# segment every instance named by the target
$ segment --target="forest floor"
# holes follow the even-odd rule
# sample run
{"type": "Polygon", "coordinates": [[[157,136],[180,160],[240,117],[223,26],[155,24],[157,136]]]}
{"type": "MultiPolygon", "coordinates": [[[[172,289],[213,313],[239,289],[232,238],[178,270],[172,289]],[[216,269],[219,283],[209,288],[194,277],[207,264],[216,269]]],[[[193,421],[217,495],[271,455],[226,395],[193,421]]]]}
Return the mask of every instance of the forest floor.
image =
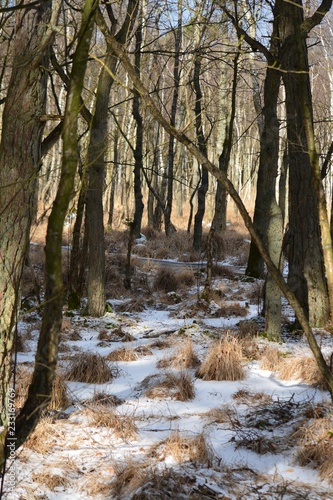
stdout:
{"type": "MultiPolygon", "coordinates": [[[[89,317],[82,311],[65,311],[59,349],[59,365],[52,405],[26,444],[18,450],[15,463],[16,486],[10,492],[6,480],[4,498],[9,500],[150,499],[310,499],[333,499],[333,412],[332,403],[301,332],[288,332],[293,313],[284,305],[283,342],[277,343],[267,341],[261,313],[263,281],[245,278],[243,273],[249,244],[248,237],[239,227],[228,228],[227,237],[217,245],[212,291],[209,297],[202,297],[206,266],[189,250],[190,242],[185,233],[178,233],[171,243],[151,232],[132,249],[141,259],[133,259],[132,291],[128,291],[122,286],[126,247],[123,235],[109,234],[107,274],[109,312],[99,319],[89,317]],[[187,262],[185,266],[172,264],[178,260],[187,262]]],[[[16,393],[17,410],[22,406],[32,371],[41,319],[37,311],[23,311],[19,326],[16,393]]],[[[31,268],[26,270],[23,303],[29,309],[33,300],[31,272],[42,273],[42,246],[31,245],[31,268]]],[[[316,335],[325,356],[330,357],[333,350],[333,338],[329,330],[316,330],[316,335]]]]}

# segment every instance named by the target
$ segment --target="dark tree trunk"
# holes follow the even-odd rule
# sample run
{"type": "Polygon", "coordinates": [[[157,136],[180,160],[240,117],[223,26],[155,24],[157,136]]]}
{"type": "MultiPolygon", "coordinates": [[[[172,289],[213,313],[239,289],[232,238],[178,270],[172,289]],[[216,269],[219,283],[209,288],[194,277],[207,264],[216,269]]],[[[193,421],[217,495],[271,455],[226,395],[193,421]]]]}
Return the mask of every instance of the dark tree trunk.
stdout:
{"type": "MultiPolygon", "coordinates": [[[[134,190],[135,208],[132,231],[133,231],[134,238],[139,238],[141,233],[141,226],[144,207],[141,185],[141,173],[143,166],[143,120],[140,111],[140,99],[139,94],[135,91],[133,99],[133,116],[136,123],[136,143],[134,151],[134,157],[135,161],[134,170],[134,190]]],[[[140,77],[141,67],[141,55],[142,33],[142,22],[141,20],[136,31],[135,40],[135,67],[139,77],[140,77]]]]}
{"type": "Polygon", "coordinates": [[[292,3],[281,2],[280,9],[280,35],[283,39],[282,61],[283,67],[283,77],[286,93],[287,127],[289,166],[289,215],[288,254],[289,268],[288,283],[298,299],[313,326],[322,326],[329,317],[329,304],[325,274],[319,222],[318,201],[315,188],[313,171],[310,160],[309,147],[306,135],[304,107],[302,96],[305,89],[311,103],[311,95],[306,38],[300,27],[304,20],[302,4],[301,0],[292,3]]]}
{"type": "Polygon", "coordinates": [[[49,46],[52,39],[51,35],[42,48],[40,42],[45,37],[51,14],[52,5],[51,1],[44,1],[33,9],[17,11],[12,71],[2,119],[2,138],[0,148],[0,184],[1,188],[0,199],[0,392],[1,396],[0,425],[6,425],[8,397],[15,327],[19,305],[19,290],[24,261],[29,243],[29,236],[31,224],[36,212],[37,188],[37,180],[40,167],[42,137],[44,124],[39,117],[45,113],[47,78],[47,69],[49,62],[49,46]]]}
{"type": "MultiPolygon", "coordinates": [[[[207,157],[207,141],[203,131],[202,112],[202,94],[200,82],[201,64],[201,55],[197,54],[195,58],[194,67],[194,72],[193,81],[195,93],[195,110],[196,136],[198,144],[198,148],[205,157],[207,157]]],[[[202,225],[205,212],[206,198],[209,183],[208,172],[204,166],[201,167],[201,183],[198,192],[198,206],[194,221],[193,244],[193,249],[200,252],[202,247],[202,225]]]]}
{"type": "MultiPolygon", "coordinates": [[[[105,253],[104,220],[103,199],[105,175],[105,157],[107,145],[108,117],[108,106],[110,91],[114,80],[113,76],[116,70],[117,59],[108,41],[109,31],[100,14],[98,18],[99,25],[105,35],[108,46],[106,60],[99,77],[96,99],[96,104],[91,126],[90,139],[88,150],[88,185],[86,207],[86,213],[88,244],[88,312],[91,316],[100,317],[105,313],[105,253]]],[[[116,36],[120,43],[125,43],[128,31],[135,19],[137,6],[136,0],[128,2],[127,15],[123,24],[116,36]]]]}
{"type": "MultiPolygon", "coordinates": [[[[180,77],[180,53],[182,37],[182,2],[178,0],[178,22],[177,29],[175,33],[175,54],[173,76],[174,74],[174,85],[172,103],[170,121],[172,126],[176,126],[176,121],[177,107],[179,95],[180,77]]],[[[175,153],[175,138],[169,135],[168,162],[168,166],[167,173],[168,171],[167,184],[167,195],[166,206],[164,214],[165,232],[167,236],[171,234],[176,230],[171,222],[171,216],[173,200],[174,169],[175,153]]]]}
{"type": "MultiPolygon", "coordinates": [[[[231,100],[230,115],[225,126],[225,139],[224,139],[222,151],[219,158],[219,169],[227,175],[229,167],[232,145],[232,141],[236,109],[236,94],[237,88],[238,62],[240,54],[238,49],[234,59],[233,76],[231,100]]],[[[217,185],[217,189],[215,199],[215,209],[212,223],[215,233],[222,233],[226,228],[227,197],[227,193],[222,184],[218,182],[217,185]]]]}

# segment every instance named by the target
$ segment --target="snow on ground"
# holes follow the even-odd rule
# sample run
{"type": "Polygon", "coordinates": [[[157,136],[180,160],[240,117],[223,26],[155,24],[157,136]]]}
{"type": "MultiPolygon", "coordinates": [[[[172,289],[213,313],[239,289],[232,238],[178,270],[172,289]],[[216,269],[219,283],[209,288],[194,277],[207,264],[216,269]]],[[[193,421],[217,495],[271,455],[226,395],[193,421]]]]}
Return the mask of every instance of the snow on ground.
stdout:
{"type": "MultiPolygon", "coordinates": [[[[246,362],[245,379],[237,381],[205,381],[196,377],[195,369],[187,369],[194,383],[195,395],[191,400],[177,401],[168,393],[156,398],[147,397],[146,391],[154,376],[178,371],[173,367],[159,368],[155,364],[178,351],[186,339],[190,339],[201,361],[215,338],[227,328],[231,328],[245,317],[213,317],[209,314],[188,315],[189,306],[195,303],[195,290],[182,304],[165,306],[158,303],[140,312],[118,313],[117,309],[124,301],[110,301],[115,311],[98,320],[77,315],[66,319],[67,332],[78,332],[77,338],[64,335],[66,349],[60,350],[60,368],[63,372],[80,352],[98,353],[104,357],[121,347],[132,349],[145,347],[150,350],[133,361],[113,361],[108,364],[117,370],[117,377],[100,385],[72,381],[66,383],[71,404],[68,408],[45,419],[41,432],[44,446],[39,449],[29,444],[16,452],[16,487],[11,491],[5,489],[4,498],[11,500],[28,499],[73,500],[115,498],[155,499],[160,498],[233,499],[333,499],[333,484],[322,480],[314,468],[300,466],[296,460],[298,445],[295,433],[306,421],[309,408],[323,407],[328,415],[333,415],[328,393],[296,380],[282,382],[274,372],[261,369],[259,359],[246,362]],[[113,410],[124,422],[122,435],[106,425],[99,426],[91,418],[92,413],[101,411],[101,406],[94,410],[89,401],[97,392],[120,397],[120,404],[113,410]],[[210,453],[207,459],[187,457],[186,446],[199,436],[203,437],[210,453]],[[185,437],[185,444],[179,457],[168,448],[167,439],[171,436],[185,437]],[[122,338],[116,336],[100,340],[100,331],[112,332],[119,328],[132,339],[124,343],[122,338]],[[138,427],[136,434],[126,434],[127,421],[138,427]]],[[[18,365],[28,367],[33,360],[38,334],[27,322],[19,325],[21,333],[30,328],[25,352],[18,353],[18,365]]],[[[309,352],[305,342],[286,337],[286,342],[278,347],[285,352],[309,352]]],[[[246,318],[257,316],[258,305],[250,302],[246,318]]],[[[241,292],[249,285],[238,282],[227,285],[241,292]]],[[[332,352],[332,338],[326,335],[326,352],[332,352]]],[[[268,344],[266,340],[257,338],[261,350],[268,344]]],[[[237,301],[244,307],[246,300],[237,301]]]]}

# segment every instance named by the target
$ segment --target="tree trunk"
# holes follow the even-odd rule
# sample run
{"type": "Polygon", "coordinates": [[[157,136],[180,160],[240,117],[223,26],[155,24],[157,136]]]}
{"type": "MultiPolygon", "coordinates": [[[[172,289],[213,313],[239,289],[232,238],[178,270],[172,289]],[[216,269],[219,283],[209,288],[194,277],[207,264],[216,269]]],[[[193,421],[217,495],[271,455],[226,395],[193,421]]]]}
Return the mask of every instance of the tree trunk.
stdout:
{"type": "MultiPolygon", "coordinates": [[[[49,62],[49,46],[52,39],[52,26],[51,17],[52,5],[51,1],[45,1],[31,9],[17,11],[15,33],[13,66],[2,118],[2,138],[0,148],[0,270],[0,392],[1,396],[0,425],[6,425],[9,381],[10,381],[14,334],[19,304],[19,291],[25,256],[28,248],[31,223],[36,214],[37,182],[40,167],[42,138],[44,123],[38,118],[45,113],[47,78],[47,69],[49,62]]],[[[59,8],[55,5],[54,16],[59,8]]]]}
{"type": "MultiPolygon", "coordinates": [[[[195,93],[195,116],[196,136],[199,149],[206,158],[207,156],[207,141],[203,131],[202,108],[202,94],[200,82],[201,64],[201,54],[197,53],[195,57],[193,81],[195,93]]],[[[202,247],[202,227],[206,203],[206,194],[208,190],[209,182],[208,172],[204,166],[199,166],[201,169],[201,182],[198,191],[198,205],[194,220],[193,243],[193,249],[198,252],[200,252],[202,247]]]]}
{"type": "MultiPolygon", "coordinates": [[[[225,126],[225,138],[224,138],[222,151],[219,158],[219,167],[221,171],[228,175],[228,172],[231,154],[232,142],[236,109],[236,95],[238,71],[238,62],[240,54],[239,48],[238,47],[234,60],[232,88],[230,111],[230,115],[225,126]]],[[[215,199],[215,208],[212,226],[215,232],[220,233],[226,230],[227,192],[221,183],[217,183],[217,189],[215,199]]]]}
{"type": "MultiPolygon", "coordinates": [[[[141,226],[144,207],[141,185],[141,173],[143,166],[143,120],[140,111],[140,96],[135,91],[133,99],[133,116],[136,123],[136,142],[134,152],[135,165],[134,166],[134,189],[135,207],[132,232],[133,231],[134,238],[139,238],[141,233],[141,226]]],[[[139,25],[136,31],[135,40],[135,67],[139,77],[141,72],[141,55],[142,33],[142,20],[140,20],[139,25]]]]}
{"type": "MultiPolygon", "coordinates": [[[[172,102],[170,122],[173,127],[176,123],[177,104],[178,104],[180,80],[180,55],[182,36],[182,0],[178,0],[178,20],[177,29],[175,33],[175,54],[173,76],[174,74],[174,85],[172,102]]],[[[171,234],[175,231],[175,228],[171,222],[171,216],[173,200],[174,167],[175,153],[175,141],[174,137],[170,136],[169,137],[168,159],[167,200],[164,216],[165,232],[167,236],[171,234]]]]}
{"type": "MultiPolygon", "coordinates": [[[[116,71],[117,59],[112,49],[108,43],[106,59],[99,76],[98,86],[96,96],[96,104],[91,126],[90,139],[88,150],[88,185],[86,207],[86,213],[88,244],[88,312],[91,316],[99,317],[105,314],[105,253],[104,220],[103,199],[105,175],[105,159],[107,144],[108,120],[108,106],[111,87],[114,81],[114,75],[116,71]]],[[[128,2],[127,15],[123,24],[116,36],[121,44],[126,41],[128,28],[133,24],[133,14],[136,10],[136,1],[128,2]]],[[[101,15],[98,15],[98,22],[107,41],[109,32],[101,15]]]]}
{"type": "Polygon", "coordinates": [[[305,125],[306,119],[312,121],[311,96],[306,38],[300,27],[304,20],[302,4],[301,0],[291,3],[281,2],[281,10],[280,27],[283,23],[284,31],[280,29],[280,35],[283,39],[284,50],[282,54],[283,78],[286,94],[287,128],[289,163],[289,218],[288,251],[289,269],[288,282],[309,318],[311,325],[319,327],[325,324],[329,316],[329,306],[320,233],[318,203],[315,187],[314,171],[311,165],[308,140],[305,125]],[[310,116],[306,116],[304,106],[304,96],[308,103],[310,116]]]}
{"type": "Polygon", "coordinates": [[[61,327],[63,300],[64,299],[62,277],[62,239],[63,227],[70,200],[73,195],[74,183],[78,160],[77,155],[77,123],[80,106],[81,94],[95,15],[98,4],[98,0],[86,0],[84,8],[81,27],[78,36],[78,43],[73,59],[73,66],[65,113],[63,139],[63,158],[61,176],[56,198],[49,218],[45,251],[46,258],[45,265],[45,303],[41,330],[37,349],[34,372],[27,399],[17,419],[16,428],[17,446],[20,446],[34,429],[43,411],[50,401],[52,388],[56,370],[57,362],[59,336],[61,327]]]}

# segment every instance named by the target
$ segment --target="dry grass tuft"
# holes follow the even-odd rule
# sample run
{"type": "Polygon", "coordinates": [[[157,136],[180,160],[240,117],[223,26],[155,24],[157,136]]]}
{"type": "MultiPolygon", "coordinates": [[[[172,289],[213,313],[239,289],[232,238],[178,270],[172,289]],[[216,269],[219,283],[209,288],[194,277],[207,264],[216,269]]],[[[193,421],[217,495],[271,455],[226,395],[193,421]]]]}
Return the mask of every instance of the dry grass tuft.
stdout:
{"type": "Polygon", "coordinates": [[[126,361],[124,362],[136,361],[139,357],[138,353],[133,349],[129,348],[122,347],[111,352],[106,356],[106,359],[110,361],[126,361]]]}
{"type": "Polygon", "coordinates": [[[79,353],[75,358],[71,366],[65,374],[65,378],[70,381],[75,381],[95,384],[99,384],[107,382],[113,379],[115,375],[115,372],[108,365],[105,358],[96,353],[79,353]]]}
{"type": "Polygon", "coordinates": [[[149,344],[149,347],[153,349],[160,349],[160,350],[164,349],[169,348],[171,344],[170,340],[161,340],[159,339],[149,344]]]}
{"type": "Polygon", "coordinates": [[[168,372],[162,377],[156,377],[152,385],[146,390],[145,394],[148,398],[155,399],[169,398],[181,401],[187,401],[193,399],[195,395],[195,390],[193,380],[189,374],[185,372],[176,373],[168,372]]]}
{"type": "Polygon", "coordinates": [[[272,402],[272,397],[269,395],[263,392],[252,392],[244,389],[240,389],[234,393],[232,397],[239,403],[255,405],[256,404],[267,404],[272,402]]]}
{"type": "Polygon", "coordinates": [[[130,313],[141,312],[145,310],[145,306],[141,296],[134,298],[117,306],[117,312],[123,312],[130,313]]]}
{"type": "Polygon", "coordinates": [[[67,408],[69,406],[70,402],[67,391],[67,388],[62,375],[56,374],[55,379],[53,385],[52,392],[51,401],[48,407],[49,410],[59,410],[67,408]]]}
{"type": "Polygon", "coordinates": [[[33,473],[32,476],[33,481],[38,483],[50,490],[53,491],[57,488],[67,486],[68,482],[69,481],[65,478],[57,474],[53,474],[46,472],[42,472],[40,473],[33,473]]]}
{"type": "Polygon", "coordinates": [[[208,443],[203,433],[201,433],[194,437],[189,435],[183,435],[178,431],[174,431],[167,439],[162,442],[164,456],[172,456],[174,460],[180,463],[187,461],[198,464],[207,466],[211,466],[213,458],[213,454],[212,449],[208,443]]]}
{"type": "Polygon", "coordinates": [[[157,364],[157,368],[164,368],[170,366],[177,369],[185,369],[196,368],[200,363],[200,361],[196,354],[194,350],[192,341],[189,338],[180,348],[178,353],[164,359],[161,359],[157,364]]]}
{"type": "Polygon", "coordinates": [[[275,371],[279,370],[280,367],[283,360],[283,356],[281,352],[278,347],[274,346],[267,346],[264,351],[261,361],[260,367],[265,370],[275,371]]]}
{"type": "Polygon", "coordinates": [[[94,407],[89,407],[86,411],[90,419],[92,425],[96,427],[102,427],[112,429],[115,435],[119,438],[125,440],[134,439],[137,435],[138,430],[135,421],[134,416],[124,415],[117,413],[114,409],[101,404],[95,404],[94,407]]]}
{"type": "Polygon", "coordinates": [[[333,483],[333,419],[332,418],[321,418],[302,428],[296,433],[296,437],[300,437],[300,447],[297,456],[298,463],[302,466],[310,466],[319,470],[320,475],[323,480],[327,480],[333,483]]]}
{"type": "Polygon", "coordinates": [[[230,421],[231,416],[235,416],[235,410],[231,409],[229,405],[226,405],[221,407],[210,409],[206,414],[206,418],[207,416],[211,424],[212,423],[218,423],[220,424],[225,423],[229,423],[230,421]]]}
{"type": "Polygon", "coordinates": [[[94,403],[105,406],[117,406],[123,404],[124,400],[121,399],[115,395],[111,395],[106,393],[100,392],[96,392],[92,398],[88,401],[87,402],[92,405],[94,405],[94,403]]]}
{"type": "Polygon", "coordinates": [[[197,281],[196,278],[195,272],[191,269],[182,269],[184,270],[180,270],[177,274],[177,277],[179,285],[182,286],[190,287],[196,284],[197,281]]]}
{"type": "Polygon", "coordinates": [[[157,274],[154,280],[153,287],[155,290],[159,290],[163,291],[167,293],[178,290],[179,286],[179,282],[178,277],[176,272],[168,269],[163,268],[158,270],[157,274]]]}
{"type": "Polygon", "coordinates": [[[153,354],[153,352],[147,347],[143,345],[135,348],[134,351],[140,355],[141,356],[148,356],[153,354]]]}
{"type": "Polygon", "coordinates": [[[234,337],[228,335],[223,339],[213,343],[208,352],[205,359],[200,367],[197,371],[196,375],[204,380],[216,380],[220,381],[225,380],[232,381],[244,379],[245,375],[243,365],[243,356],[241,343],[234,337]]]}
{"type": "Polygon", "coordinates": [[[242,337],[252,337],[257,335],[260,329],[260,328],[257,322],[253,320],[243,320],[238,323],[239,336],[242,337]]]}
{"type": "Polygon", "coordinates": [[[53,447],[55,443],[53,438],[55,437],[57,433],[56,428],[54,424],[52,424],[52,419],[49,417],[45,417],[38,423],[35,429],[23,446],[32,450],[36,452],[44,455],[50,451],[53,447]]]}
{"type": "Polygon", "coordinates": [[[218,317],[231,317],[229,316],[241,317],[246,316],[248,313],[248,308],[239,304],[238,302],[223,302],[219,304],[219,309],[217,312],[218,317]]]}
{"type": "Polygon", "coordinates": [[[129,460],[124,464],[117,464],[115,468],[116,478],[112,483],[111,488],[110,488],[115,498],[132,498],[131,495],[133,493],[140,487],[144,484],[147,478],[146,469],[148,465],[141,462],[136,462],[129,460]]]}
{"type": "Polygon", "coordinates": [[[283,360],[280,365],[278,374],[281,379],[286,380],[300,380],[305,383],[319,388],[325,390],[327,386],[326,382],[322,375],[314,358],[307,356],[301,356],[297,357],[289,357],[283,360]]]}
{"type": "Polygon", "coordinates": [[[250,361],[257,360],[261,358],[261,351],[258,344],[254,338],[248,337],[246,337],[241,339],[241,344],[243,355],[246,359],[250,361]]]}

